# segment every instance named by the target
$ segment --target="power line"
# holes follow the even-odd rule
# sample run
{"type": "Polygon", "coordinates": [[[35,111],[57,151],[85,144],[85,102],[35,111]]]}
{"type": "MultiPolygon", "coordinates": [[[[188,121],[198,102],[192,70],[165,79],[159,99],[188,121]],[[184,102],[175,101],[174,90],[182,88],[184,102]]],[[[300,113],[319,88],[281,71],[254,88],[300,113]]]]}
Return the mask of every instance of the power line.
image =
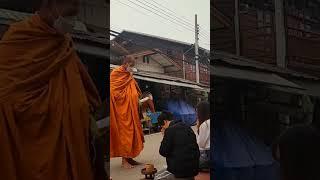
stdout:
{"type": "MultiPolygon", "coordinates": [[[[178,24],[174,21],[173,20],[159,14],[157,13],[158,12],[160,11],[156,10],[157,12],[156,12],[153,11],[140,5],[140,4],[138,4],[130,0],[126,0],[148,11],[154,14],[155,14],[160,17],[170,21],[171,22],[177,25],[182,26],[187,29],[193,32],[194,32],[193,28],[191,28],[182,24],[178,24]]],[[[145,6],[152,8],[150,9],[155,9],[149,6],[144,3],[142,3],[143,5],[147,5],[145,6]]],[[[135,0],[137,1],[141,3],[141,1],[139,0],[135,0]]]]}
{"type": "MultiPolygon", "coordinates": [[[[172,17],[172,16],[170,16],[172,20],[173,19],[175,19],[174,20],[183,24],[189,27],[191,27],[192,31],[195,32],[194,29],[194,24],[181,18],[180,18],[174,14],[170,13],[169,14],[170,14],[174,15],[173,16],[173,18],[172,17]],[[176,20],[179,19],[181,20],[176,20]]],[[[146,3],[151,5],[157,8],[158,9],[155,9],[147,5],[145,6],[147,6],[158,12],[159,12],[167,16],[168,16],[168,15],[168,12],[158,7],[161,6],[163,7],[162,5],[154,1],[152,2],[154,2],[158,5],[160,6],[158,6],[157,6],[145,0],[143,1],[146,2],[146,3]],[[158,11],[160,10],[164,11],[162,12],[158,11]]],[[[203,31],[204,33],[202,34],[200,31],[199,35],[205,37],[209,36],[205,33],[205,31],[203,31]]],[[[171,10],[165,7],[167,9],[171,11],[171,10]]],[[[137,1],[141,2],[138,0],[137,0],[137,1]]]]}
{"type": "MultiPolygon", "coordinates": [[[[149,15],[145,13],[142,11],[141,11],[138,9],[134,7],[122,2],[118,0],[114,0],[114,1],[119,3],[130,8],[135,10],[139,12],[144,15],[149,16],[149,15]]],[[[173,27],[173,26],[169,26],[180,32],[184,32],[181,30],[173,27]]]]}
{"type": "MultiPolygon", "coordinates": [[[[211,33],[207,33],[207,31],[203,29],[205,31],[203,31],[205,35],[209,36],[210,34],[211,33]]],[[[203,26],[199,25],[200,31],[202,28],[201,27],[203,26]]]]}
{"type": "MultiPolygon", "coordinates": [[[[175,15],[176,12],[175,12],[161,4],[153,0],[148,0],[151,1],[160,6],[164,8],[170,12],[170,14],[179,19],[191,25],[192,26],[194,26],[194,24],[189,22],[191,20],[188,20],[184,17],[181,18],[175,15]]],[[[205,30],[203,30],[206,32],[209,32],[205,30]]]]}
{"type": "MultiPolygon", "coordinates": [[[[179,21],[182,22],[188,26],[189,26],[193,27],[194,25],[195,24],[188,22],[190,21],[183,20],[185,19],[180,18],[174,14],[170,13],[169,14],[174,15],[172,16],[176,18],[181,20],[179,21]]],[[[156,3],[154,4],[160,5],[158,6],[157,6],[145,0],[143,1],[148,3],[146,4],[150,4],[155,7],[163,11],[164,12],[166,12],[163,14],[169,15],[167,14],[169,13],[161,8],[158,7],[161,6],[163,7],[162,5],[158,3],[154,1],[152,1],[156,3]]]]}
{"type": "MultiPolygon", "coordinates": [[[[194,33],[196,31],[192,28],[184,26],[186,25],[176,23],[176,22],[171,19],[164,16],[158,13],[157,13],[158,11],[159,12],[158,10],[153,8],[148,5],[147,5],[139,0],[136,0],[142,4],[140,4],[136,3],[130,0],[126,0],[128,1],[132,4],[133,4],[140,7],[140,8],[144,8],[143,9],[148,11],[156,15],[173,23],[182,27],[183,27],[188,30],[194,33]],[[148,8],[147,8],[143,6],[147,6],[148,8]],[[150,10],[149,8],[151,8],[152,10],[150,10]]],[[[200,35],[206,38],[209,38],[207,37],[206,37],[202,35],[200,35]]],[[[165,13],[164,15],[166,15],[165,13]]]]}

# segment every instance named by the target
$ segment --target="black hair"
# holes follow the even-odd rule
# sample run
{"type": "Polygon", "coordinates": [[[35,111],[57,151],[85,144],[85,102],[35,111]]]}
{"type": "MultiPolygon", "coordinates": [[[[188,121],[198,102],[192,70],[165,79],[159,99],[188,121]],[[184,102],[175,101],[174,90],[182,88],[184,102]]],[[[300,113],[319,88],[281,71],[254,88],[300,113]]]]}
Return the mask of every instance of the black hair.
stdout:
{"type": "Polygon", "coordinates": [[[205,121],[209,119],[210,117],[210,106],[209,102],[205,101],[200,102],[197,106],[197,112],[200,126],[204,121],[205,121]]]}
{"type": "Polygon", "coordinates": [[[158,120],[158,124],[159,126],[163,126],[164,125],[164,121],[167,120],[168,121],[172,121],[173,119],[173,114],[169,112],[162,112],[159,116],[157,120],[158,120]]]}
{"type": "Polygon", "coordinates": [[[320,179],[319,167],[318,163],[320,162],[320,135],[318,131],[314,127],[305,125],[298,125],[288,129],[278,138],[273,147],[274,156],[279,149],[280,155],[278,161],[280,162],[281,172],[283,176],[284,180],[298,180],[302,179],[307,180],[320,179]]]}

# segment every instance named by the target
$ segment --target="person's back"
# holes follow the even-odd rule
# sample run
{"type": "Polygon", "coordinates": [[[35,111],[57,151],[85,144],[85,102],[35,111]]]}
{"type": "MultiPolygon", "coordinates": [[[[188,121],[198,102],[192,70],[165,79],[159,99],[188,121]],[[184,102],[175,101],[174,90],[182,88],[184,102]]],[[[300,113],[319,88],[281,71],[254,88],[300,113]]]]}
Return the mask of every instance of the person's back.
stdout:
{"type": "Polygon", "coordinates": [[[277,141],[274,146],[274,155],[275,159],[279,160],[282,177],[282,180],[313,180],[320,179],[319,169],[320,155],[320,135],[318,131],[314,127],[310,126],[302,126],[298,126],[292,127],[287,130],[281,135],[277,141]]]}
{"type": "Polygon", "coordinates": [[[198,174],[199,160],[200,153],[199,152],[199,148],[197,144],[196,136],[191,128],[185,124],[181,121],[172,121],[169,126],[165,131],[163,140],[159,151],[162,156],[166,157],[167,165],[167,169],[170,173],[174,174],[176,178],[182,178],[193,177],[198,174]]]}

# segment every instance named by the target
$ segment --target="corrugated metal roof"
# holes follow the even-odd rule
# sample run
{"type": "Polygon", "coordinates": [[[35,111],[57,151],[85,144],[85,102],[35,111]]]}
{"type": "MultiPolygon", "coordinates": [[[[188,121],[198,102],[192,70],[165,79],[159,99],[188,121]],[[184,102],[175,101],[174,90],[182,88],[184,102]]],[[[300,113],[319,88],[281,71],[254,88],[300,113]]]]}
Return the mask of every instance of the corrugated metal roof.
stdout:
{"type": "MultiPolygon", "coordinates": [[[[181,78],[169,76],[157,73],[153,73],[147,72],[139,71],[134,73],[134,77],[137,79],[164,84],[166,84],[176,86],[191,88],[201,91],[209,92],[210,90],[210,88],[206,88],[206,86],[204,85],[198,84],[192,81],[186,80],[181,78]]],[[[110,64],[110,69],[113,69],[120,66],[116,65],[110,64]]]]}
{"type": "Polygon", "coordinates": [[[110,42],[109,38],[106,38],[97,34],[93,33],[85,32],[78,33],[80,32],[75,32],[70,35],[74,38],[78,39],[91,41],[105,45],[109,45],[110,43],[110,42]]]}
{"type": "Polygon", "coordinates": [[[178,82],[170,80],[160,79],[162,78],[147,77],[135,74],[134,77],[137,79],[153,82],[164,84],[175,86],[177,86],[191,88],[199,90],[203,90],[204,92],[204,89],[199,86],[192,84],[185,83],[181,82],[178,82]]]}
{"type": "Polygon", "coordinates": [[[262,72],[250,70],[233,68],[231,67],[226,67],[218,65],[214,66],[213,65],[212,71],[211,69],[213,75],[216,76],[225,78],[229,78],[243,80],[272,85],[277,85],[277,86],[294,88],[299,89],[303,89],[303,87],[302,87],[297,84],[272,73],[262,72]]]}
{"type": "MultiPolygon", "coordinates": [[[[120,34],[113,39],[119,43],[123,43],[124,47],[132,53],[137,52],[144,50],[151,49],[160,49],[164,51],[164,52],[169,51],[166,53],[171,55],[170,56],[174,57],[181,60],[182,58],[182,51],[185,51],[190,48],[192,44],[178,41],[166,38],[156,36],[142,33],[135,32],[125,30],[119,33],[120,34]]],[[[210,51],[203,48],[199,48],[200,62],[205,64],[208,62],[206,57],[210,55],[210,51]]],[[[185,59],[191,61],[191,59],[187,58],[185,59]]],[[[190,51],[189,54],[193,52],[194,51],[190,51]]]]}
{"type": "Polygon", "coordinates": [[[103,58],[109,58],[109,55],[110,51],[105,48],[95,46],[91,46],[84,43],[75,43],[75,48],[78,52],[88,54],[97,56],[103,58]]]}
{"type": "MultiPolygon", "coordinates": [[[[168,41],[179,44],[186,46],[192,46],[192,44],[190,43],[185,42],[172,39],[158,36],[148,34],[144,33],[131,31],[127,30],[125,30],[121,33],[130,33],[144,36],[152,38],[154,38],[162,40],[168,41]]],[[[206,52],[206,53],[210,53],[210,51],[204,48],[200,47],[198,48],[200,49],[206,52]]]]}
{"type": "Polygon", "coordinates": [[[223,52],[219,51],[214,51],[213,56],[213,63],[214,65],[217,61],[221,61],[228,64],[236,66],[251,68],[254,68],[258,70],[262,70],[271,72],[279,74],[284,74],[296,77],[304,78],[307,79],[320,80],[318,77],[312,76],[307,74],[294,71],[289,69],[277,67],[278,66],[263,63],[255,61],[242,57],[223,52]]]}
{"type": "Polygon", "coordinates": [[[14,11],[5,9],[0,9],[0,18],[6,19],[8,20],[19,21],[23,20],[28,17],[32,15],[28,13],[14,11]]]}
{"type": "Polygon", "coordinates": [[[305,89],[300,89],[284,87],[274,86],[270,86],[270,88],[280,91],[296,94],[303,94],[315,97],[320,97],[320,84],[316,82],[312,81],[293,80],[292,82],[293,82],[304,88],[305,89]]]}

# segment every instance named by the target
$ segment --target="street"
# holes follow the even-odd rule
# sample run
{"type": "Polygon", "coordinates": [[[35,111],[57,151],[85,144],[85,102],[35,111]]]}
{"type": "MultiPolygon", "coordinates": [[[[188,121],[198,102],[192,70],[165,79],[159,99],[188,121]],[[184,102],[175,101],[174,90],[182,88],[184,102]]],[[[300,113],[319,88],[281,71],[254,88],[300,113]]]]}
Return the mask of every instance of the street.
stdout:
{"type": "Polygon", "coordinates": [[[110,168],[112,180],[135,180],[144,179],[144,177],[140,172],[141,170],[144,166],[144,164],[149,163],[154,164],[155,168],[159,170],[163,168],[166,164],[165,158],[161,157],[158,150],[159,150],[161,139],[162,141],[162,136],[161,132],[156,134],[146,135],[145,138],[145,145],[144,149],[141,154],[138,158],[136,158],[137,161],[142,163],[143,164],[132,169],[125,169],[121,168],[121,158],[117,158],[111,159],[110,168]]]}

